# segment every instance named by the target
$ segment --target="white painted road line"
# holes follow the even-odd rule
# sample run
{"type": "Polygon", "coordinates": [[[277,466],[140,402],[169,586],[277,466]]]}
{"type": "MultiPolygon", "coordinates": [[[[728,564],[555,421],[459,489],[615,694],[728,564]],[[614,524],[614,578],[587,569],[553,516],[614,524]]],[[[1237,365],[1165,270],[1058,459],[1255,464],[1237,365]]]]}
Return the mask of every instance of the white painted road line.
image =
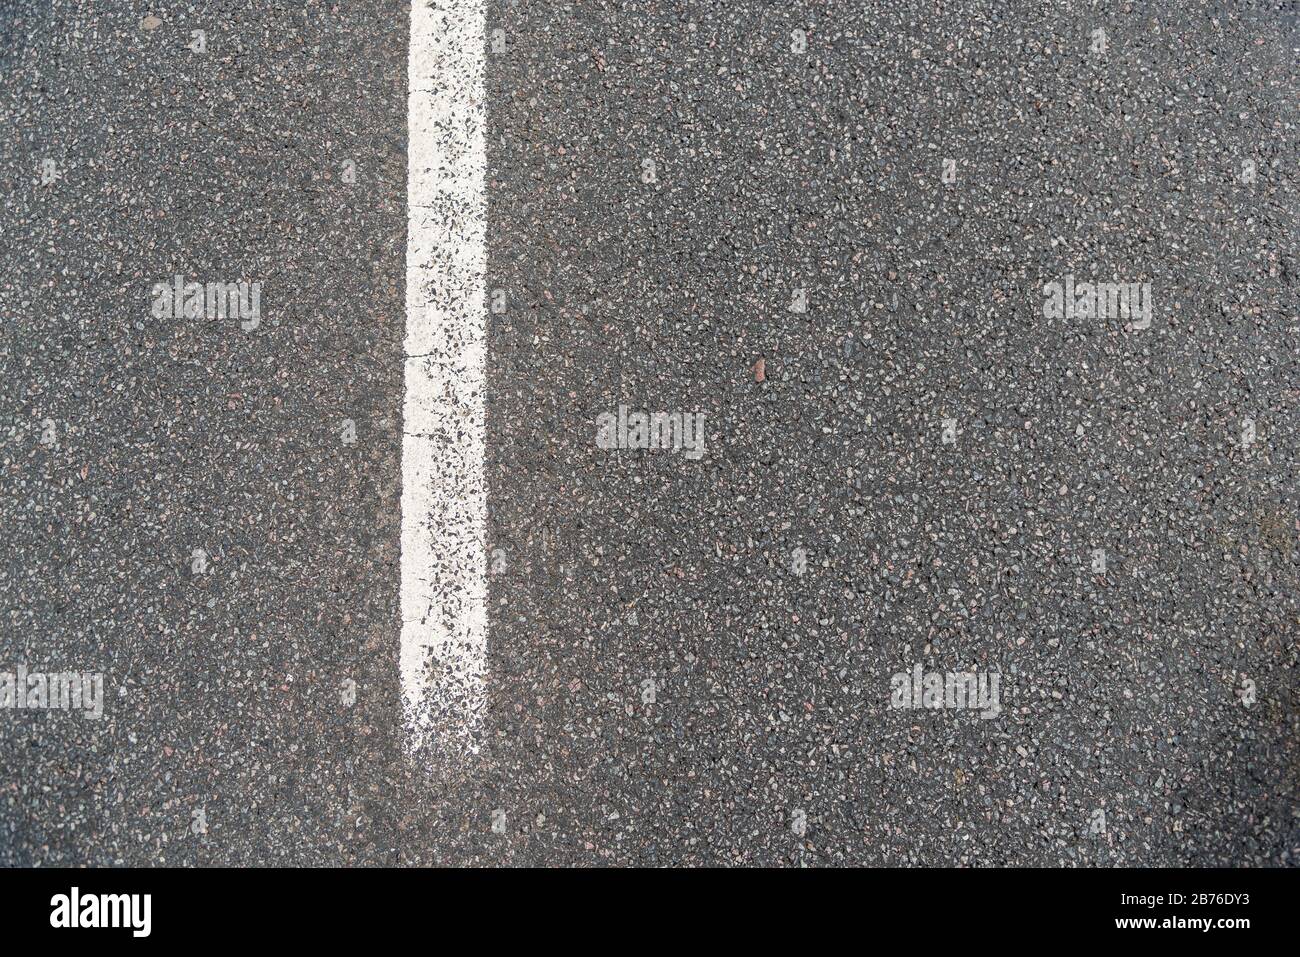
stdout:
{"type": "Polygon", "coordinates": [[[486,220],[484,118],[485,14],[483,0],[413,0],[408,67],[408,216],[401,562],[401,635],[400,662],[407,747],[414,752],[427,744],[449,752],[476,752],[483,714],[487,629],[486,606],[484,441],[486,220]]]}

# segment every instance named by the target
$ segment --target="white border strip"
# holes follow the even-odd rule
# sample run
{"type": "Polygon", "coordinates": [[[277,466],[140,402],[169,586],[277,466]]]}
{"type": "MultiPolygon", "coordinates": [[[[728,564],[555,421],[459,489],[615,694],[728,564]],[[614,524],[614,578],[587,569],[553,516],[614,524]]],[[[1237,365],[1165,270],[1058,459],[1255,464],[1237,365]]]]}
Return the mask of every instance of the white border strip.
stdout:
{"type": "Polygon", "coordinates": [[[411,752],[431,743],[448,752],[477,752],[483,712],[487,639],[485,557],[484,405],[486,230],[485,92],[484,88],[485,14],[483,0],[412,0],[408,77],[408,214],[401,560],[401,630],[400,662],[406,745],[411,752]]]}

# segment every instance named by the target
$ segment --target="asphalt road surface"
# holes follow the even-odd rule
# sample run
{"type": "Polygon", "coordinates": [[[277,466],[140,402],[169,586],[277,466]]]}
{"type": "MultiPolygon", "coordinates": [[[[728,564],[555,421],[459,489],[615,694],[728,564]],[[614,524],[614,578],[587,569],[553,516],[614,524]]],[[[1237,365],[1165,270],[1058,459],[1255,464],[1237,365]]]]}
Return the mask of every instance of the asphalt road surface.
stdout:
{"type": "Polygon", "coordinates": [[[0,864],[1265,865],[1300,864],[1300,337],[1296,8],[1291,2],[865,2],[446,0],[332,2],[7,0],[0,5],[0,708],[0,864]],[[85,674],[81,709],[32,696],[32,675],[85,674]],[[209,316],[210,284],[242,284],[228,314],[209,316]]]}

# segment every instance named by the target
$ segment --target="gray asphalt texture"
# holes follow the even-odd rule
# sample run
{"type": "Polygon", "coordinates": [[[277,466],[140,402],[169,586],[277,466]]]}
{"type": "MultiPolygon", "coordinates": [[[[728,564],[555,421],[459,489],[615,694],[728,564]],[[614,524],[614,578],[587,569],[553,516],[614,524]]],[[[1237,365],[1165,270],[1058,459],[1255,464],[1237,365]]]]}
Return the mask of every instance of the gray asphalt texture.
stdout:
{"type": "Polygon", "coordinates": [[[507,50],[488,55],[489,281],[509,302],[489,319],[489,543],[506,562],[490,579],[489,732],[478,757],[402,756],[398,677],[407,7],[389,3],[89,3],[20,0],[0,10],[0,668],[104,670],[105,718],[0,710],[0,864],[1295,865],[1300,862],[1297,636],[1300,632],[1300,313],[1297,307],[1297,15],[1285,4],[602,2],[488,4],[507,50]],[[150,286],[179,272],[190,278],[263,281],[263,324],[152,318],[150,286]],[[919,664],[933,671],[995,670],[1003,677],[1001,716],[890,708],[890,676],[919,664]],[[1152,283],[1156,316],[1144,331],[1121,319],[1044,319],[1041,288],[1069,274],[1152,283]],[[596,448],[595,417],[618,408],[706,413],[705,457],[596,448]],[[206,53],[186,49],[192,29],[207,31],[206,53]],[[44,158],[66,174],[42,186],[44,158]]]}

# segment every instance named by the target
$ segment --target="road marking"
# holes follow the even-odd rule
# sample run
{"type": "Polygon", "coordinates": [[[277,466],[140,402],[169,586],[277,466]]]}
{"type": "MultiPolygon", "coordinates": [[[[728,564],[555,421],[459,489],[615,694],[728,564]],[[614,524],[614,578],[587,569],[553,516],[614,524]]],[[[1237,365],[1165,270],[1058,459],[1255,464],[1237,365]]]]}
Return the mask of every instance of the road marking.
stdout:
{"type": "Polygon", "coordinates": [[[401,676],[406,747],[413,752],[430,745],[449,752],[477,752],[483,714],[487,634],[485,560],[486,494],[484,474],[486,207],[484,120],[485,14],[483,0],[413,0],[408,69],[408,214],[401,560],[401,676]]]}

